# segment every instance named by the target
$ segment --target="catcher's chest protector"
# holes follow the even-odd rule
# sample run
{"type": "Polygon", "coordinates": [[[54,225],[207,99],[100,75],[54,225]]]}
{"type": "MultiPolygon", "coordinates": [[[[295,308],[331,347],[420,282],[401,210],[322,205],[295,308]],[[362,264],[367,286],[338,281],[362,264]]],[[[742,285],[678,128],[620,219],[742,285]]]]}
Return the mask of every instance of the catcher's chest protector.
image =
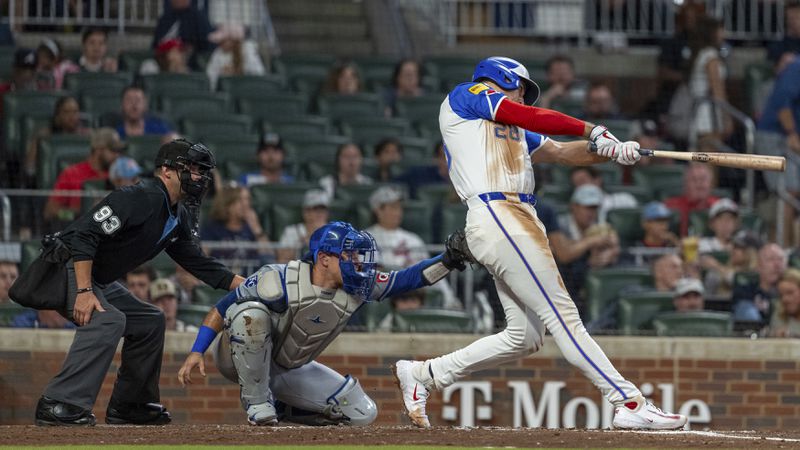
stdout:
{"type": "Polygon", "coordinates": [[[311,264],[299,261],[291,261],[286,265],[285,282],[288,307],[286,312],[279,317],[277,326],[279,339],[273,352],[275,363],[289,369],[299,367],[315,359],[343,329],[351,316],[363,302],[338,289],[332,299],[319,298],[311,282],[311,264]]]}

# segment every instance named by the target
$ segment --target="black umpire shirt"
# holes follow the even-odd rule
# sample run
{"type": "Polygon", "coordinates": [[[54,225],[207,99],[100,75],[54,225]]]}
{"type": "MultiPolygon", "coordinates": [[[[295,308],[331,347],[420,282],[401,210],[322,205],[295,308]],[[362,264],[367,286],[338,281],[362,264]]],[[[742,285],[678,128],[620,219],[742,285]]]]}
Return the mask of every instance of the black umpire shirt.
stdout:
{"type": "Polygon", "coordinates": [[[171,207],[166,187],[159,178],[144,180],[133,186],[124,187],[111,193],[88,213],[81,216],[67,227],[62,234],[62,239],[69,249],[75,262],[93,260],[92,279],[102,285],[121,278],[128,272],[153,258],[165,249],[173,260],[199,279],[218,289],[228,289],[235,275],[220,262],[204,254],[198,244],[192,239],[190,215],[182,203],[171,207]]]}

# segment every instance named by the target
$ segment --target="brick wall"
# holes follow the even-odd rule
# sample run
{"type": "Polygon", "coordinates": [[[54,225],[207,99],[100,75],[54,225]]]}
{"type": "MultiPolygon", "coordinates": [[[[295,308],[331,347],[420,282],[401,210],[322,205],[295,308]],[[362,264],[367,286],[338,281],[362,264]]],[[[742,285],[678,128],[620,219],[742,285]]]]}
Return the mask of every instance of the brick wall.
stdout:
{"type": "MultiPolygon", "coordinates": [[[[654,339],[638,338],[640,350],[627,339],[613,339],[609,342],[600,341],[621,373],[638,384],[648,383],[654,387],[650,396],[658,403],[662,403],[660,383],[673,384],[675,409],[688,400],[697,399],[707,404],[711,415],[709,426],[718,429],[790,428],[800,426],[800,374],[797,363],[791,356],[797,351],[766,351],[758,346],[743,349],[740,357],[721,359],[691,355],[683,358],[679,354],[661,355],[663,346],[651,348],[654,359],[641,358],[646,349],[654,344],[654,339]],[[763,359],[753,359],[761,353],[763,359]]],[[[550,351],[474,375],[469,381],[490,381],[492,391],[491,403],[476,393],[474,406],[489,405],[492,411],[490,420],[476,419],[475,424],[510,426],[513,422],[512,392],[508,381],[520,380],[529,382],[537,406],[544,382],[561,381],[565,383],[559,393],[560,409],[574,397],[587,397],[600,406],[600,394],[585,378],[554,351],[550,351]]],[[[162,400],[179,423],[243,423],[245,418],[239,404],[238,387],[220,375],[207,357],[207,379],[195,374],[195,384],[185,390],[178,384],[176,374],[186,355],[167,345],[161,377],[162,400]]],[[[0,337],[0,424],[31,424],[35,404],[48,380],[60,367],[71,336],[67,333],[57,345],[37,345],[27,349],[9,350],[0,337]],[[37,347],[56,347],[52,351],[37,347]]],[[[380,413],[377,422],[381,424],[403,424],[400,399],[388,367],[393,361],[413,353],[404,349],[413,347],[414,339],[400,338],[402,346],[395,346],[393,354],[370,355],[366,347],[348,340],[364,339],[364,335],[349,338],[344,334],[339,340],[357,350],[345,355],[340,345],[320,358],[321,362],[342,373],[348,373],[358,378],[366,391],[378,404],[380,413]]],[[[118,353],[103,386],[95,410],[101,422],[119,362],[118,353]]],[[[442,419],[442,394],[436,393],[428,409],[432,421],[437,424],[459,424],[442,419]]],[[[455,392],[448,405],[459,406],[460,392],[455,392]]],[[[578,427],[584,424],[585,412],[579,409],[577,416],[578,427]]],[[[711,350],[719,347],[712,342],[699,341],[711,350]]],[[[189,337],[182,337],[180,347],[187,348],[189,337]]],[[[449,342],[442,351],[462,344],[449,342]]],[[[462,341],[468,342],[473,338],[467,335],[462,341]]],[[[384,337],[384,342],[391,342],[391,337],[384,337]]]]}

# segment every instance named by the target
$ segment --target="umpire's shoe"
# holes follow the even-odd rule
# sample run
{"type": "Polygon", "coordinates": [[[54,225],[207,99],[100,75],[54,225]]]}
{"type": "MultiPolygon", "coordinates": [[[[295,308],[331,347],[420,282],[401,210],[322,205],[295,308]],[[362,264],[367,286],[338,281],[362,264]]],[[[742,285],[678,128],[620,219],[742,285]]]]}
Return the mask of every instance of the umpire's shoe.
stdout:
{"type": "Polygon", "coordinates": [[[156,403],[129,403],[117,402],[112,399],[109,403],[106,414],[106,423],[116,425],[130,424],[139,425],[164,425],[171,422],[171,418],[170,414],[163,405],[156,403]]]}
{"type": "Polygon", "coordinates": [[[96,422],[95,416],[91,411],[78,406],[58,401],[42,395],[38,402],[35,414],[35,423],[39,426],[94,426],[96,422]]]}

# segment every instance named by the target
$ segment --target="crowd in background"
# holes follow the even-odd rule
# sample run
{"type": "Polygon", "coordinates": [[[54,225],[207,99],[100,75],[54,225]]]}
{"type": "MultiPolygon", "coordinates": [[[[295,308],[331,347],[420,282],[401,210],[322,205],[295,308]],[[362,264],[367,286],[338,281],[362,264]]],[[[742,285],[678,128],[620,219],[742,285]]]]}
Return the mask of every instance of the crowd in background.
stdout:
{"type": "MultiPolygon", "coordinates": [[[[584,315],[588,305],[587,276],[600,269],[646,265],[651,268],[652,283],[634,289],[673,294],[675,311],[719,310],[729,312],[741,329],[771,336],[787,337],[800,335],[800,271],[788,267],[797,259],[775,244],[771,229],[749,227],[743,222],[746,212],[737,204],[744,174],[692,163],[684,167],[682,193],[659,201],[642,202],[625,190],[606,191],[603,173],[594,167],[572,168],[563,182],[568,196],[560,200],[542,189],[536,210],[547,230],[550,245],[568,290],[584,315]],[[637,209],[637,232],[625,237],[612,225],[614,212],[637,209]],[[708,231],[694,228],[693,213],[707,211],[708,231]],[[719,198],[717,188],[727,189],[730,198],[719,198]]],[[[397,136],[388,136],[369,148],[354,142],[342,143],[331,157],[333,170],[315,180],[319,186],[306,192],[300,205],[302,220],[270,233],[268,225],[253,207],[250,188],[261,185],[292,185],[300,175],[287,164],[287,149],[281,135],[267,131],[259,134],[248,170],[225,178],[218,172],[199,233],[210,254],[235,263],[233,269],[244,274],[265,263],[283,263],[302,254],[314,229],[337,217],[333,208],[342,187],[375,185],[375,189],[359,202],[369,207],[372,219],[368,230],[376,237],[383,269],[398,269],[428,257],[425,238],[402,227],[406,202],[417,198],[420,187],[434,185],[449,186],[447,159],[441,142],[431,146],[426,160],[409,162],[397,136]],[[214,242],[233,243],[223,247],[212,246],[214,242]]],[[[644,111],[620,111],[611,85],[578,77],[573,60],[562,54],[547,59],[539,106],[561,110],[593,122],[628,120],[631,124],[629,136],[647,148],[688,148],[690,125],[698,132],[697,149],[724,151],[741,148],[735,123],[711,103],[691,106],[706,98],[727,102],[726,42],[722,23],[707,15],[696,2],[686,2],[680,11],[674,38],[662,42],[657,95],[644,111]]],[[[152,57],[136,68],[124,67],[108,51],[108,31],[93,28],[83,31],[80,57],[71,61],[58,41],[45,38],[36,49],[17,49],[11,78],[0,86],[0,94],[24,90],[61,91],[68,73],[134,71],[134,78],[161,73],[205,72],[212,92],[227,75],[269,75],[270,61],[262,56],[242,25],[228,22],[215,28],[186,1],[175,1],[156,27],[152,43],[152,57]]],[[[152,134],[167,142],[179,136],[177,126],[150,109],[148,92],[135,82],[120,93],[119,114],[103,123],[86,119],[78,98],[66,93],[56,102],[50,123],[32,134],[19,161],[7,161],[6,187],[83,190],[86,182],[100,181],[107,190],[135,183],[147,175],[147,162],[125,155],[125,139],[152,134]],[[36,185],[42,143],[54,135],[87,135],[89,143],[85,160],[62,169],[52,186],[36,185]]],[[[752,113],[757,120],[759,149],[776,154],[800,152],[797,124],[800,84],[800,5],[786,5],[786,37],[769,46],[769,61],[774,67],[775,85],[763,94],[766,100],[752,113]]],[[[189,304],[198,281],[179,267],[173,276],[158,279],[150,266],[129,273],[125,283],[139,297],[164,309],[170,330],[191,328],[177,319],[178,304],[189,304]]],[[[61,227],[81,212],[81,198],[53,195],[43,204],[24,204],[16,218],[21,241],[61,227]],[[36,231],[32,218],[41,215],[45,227],[36,231]]],[[[387,119],[398,115],[398,99],[445,95],[426,83],[422,64],[412,59],[398,61],[392,76],[380,92],[387,119]]],[[[352,95],[367,91],[357,64],[345,60],[335,64],[317,92],[321,95],[352,95]]],[[[72,325],[56,314],[29,311],[13,320],[13,326],[68,327],[72,325]]],[[[8,302],[8,288],[19,270],[11,261],[0,261],[0,302],[8,302]]],[[[395,310],[423,308],[430,294],[416,292],[391,301],[395,310]]],[[[612,303],[588,325],[597,330],[615,329],[616,304],[612,303]]],[[[442,308],[461,309],[456,293],[446,285],[438,288],[442,308]]],[[[553,167],[537,167],[537,190],[558,181],[553,167]]],[[[786,189],[800,195],[798,167],[789,163],[786,189]]],[[[767,196],[775,192],[776,179],[767,176],[759,194],[767,196]]],[[[621,184],[631,186],[638,166],[620,173],[621,184]]],[[[496,295],[490,283],[484,283],[490,298],[496,295]]],[[[458,203],[453,192],[443,201],[458,203]]],[[[658,163],[643,158],[641,166],[658,163]]],[[[390,329],[391,317],[380,328],[390,329]]]]}

